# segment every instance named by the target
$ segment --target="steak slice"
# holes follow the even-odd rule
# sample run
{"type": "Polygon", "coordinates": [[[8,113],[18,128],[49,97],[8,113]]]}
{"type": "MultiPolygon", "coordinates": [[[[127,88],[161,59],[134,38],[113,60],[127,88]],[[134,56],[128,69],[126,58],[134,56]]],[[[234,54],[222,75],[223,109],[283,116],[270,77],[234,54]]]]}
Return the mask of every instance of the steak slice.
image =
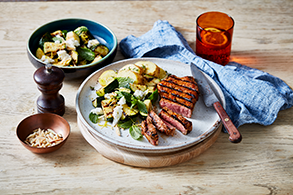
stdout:
{"type": "Polygon", "coordinates": [[[176,128],[168,122],[165,120],[161,118],[162,121],[171,129],[175,132],[176,128]]]}
{"type": "Polygon", "coordinates": [[[188,120],[181,115],[174,112],[168,108],[164,106],[159,114],[159,116],[164,120],[165,120],[182,132],[185,135],[192,131],[192,122],[188,120]]]}
{"type": "Polygon", "coordinates": [[[197,84],[194,78],[190,76],[182,77],[178,77],[174,75],[171,75],[159,83],[157,85],[158,91],[160,96],[160,100],[159,103],[161,107],[167,107],[173,111],[177,113],[182,115],[182,116],[190,118],[194,109],[195,103],[197,102],[199,94],[197,84]]]}
{"type": "Polygon", "coordinates": [[[171,100],[163,98],[161,98],[159,102],[159,104],[161,108],[163,107],[167,107],[173,111],[182,115],[183,116],[190,118],[192,115],[192,109],[185,106],[176,102],[174,102],[171,100]]]}
{"type": "Polygon", "coordinates": [[[164,123],[164,121],[152,110],[151,109],[149,116],[152,118],[153,122],[154,126],[155,124],[156,129],[162,133],[164,133],[164,134],[173,136],[175,131],[175,128],[172,128],[168,127],[168,125],[164,123]]]}
{"type": "Polygon", "coordinates": [[[158,135],[155,127],[152,121],[152,119],[149,115],[146,119],[147,120],[142,121],[141,126],[141,131],[142,133],[152,145],[157,146],[158,144],[158,135]]]}

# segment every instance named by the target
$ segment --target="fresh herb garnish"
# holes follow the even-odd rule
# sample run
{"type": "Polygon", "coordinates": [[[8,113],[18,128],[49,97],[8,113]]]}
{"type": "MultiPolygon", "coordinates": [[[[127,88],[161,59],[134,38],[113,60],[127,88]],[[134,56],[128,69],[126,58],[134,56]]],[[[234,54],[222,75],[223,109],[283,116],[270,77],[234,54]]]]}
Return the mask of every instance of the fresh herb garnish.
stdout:
{"type": "Polygon", "coordinates": [[[129,132],[132,138],[136,140],[140,139],[142,136],[142,135],[141,131],[139,127],[135,125],[133,125],[129,128],[129,132]]]}
{"type": "Polygon", "coordinates": [[[139,111],[143,113],[148,114],[148,113],[145,103],[140,100],[137,100],[137,104],[139,111]]]}
{"type": "Polygon", "coordinates": [[[100,115],[98,115],[94,113],[91,112],[89,115],[89,117],[90,121],[94,123],[94,124],[98,123],[100,115]]]}
{"type": "Polygon", "coordinates": [[[150,99],[152,102],[153,103],[157,101],[159,96],[158,93],[158,89],[157,89],[147,98],[150,99]]]}
{"type": "Polygon", "coordinates": [[[120,121],[119,121],[117,125],[118,125],[118,127],[125,129],[126,129],[130,128],[133,124],[133,121],[131,120],[127,120],[129,121],[122,121],[124,122],[120,121]]]}
{"type": "Polygon", "coordinates": [[[93,61],[95,58],[95,53],[89,49],[87,48],[82,47],[78,47],[77,50],[77,51],[82,59],[84,59],[88,61],[93,61]]]}
{"type": "Polygon", "coordinates": [[[120,87],[128,88],[129,90],[130,86],[129,84],[134,82],[134,80],[128,77],[118,77],[115,79],[117,79],[119,83],[119,87],[120,87]]]}

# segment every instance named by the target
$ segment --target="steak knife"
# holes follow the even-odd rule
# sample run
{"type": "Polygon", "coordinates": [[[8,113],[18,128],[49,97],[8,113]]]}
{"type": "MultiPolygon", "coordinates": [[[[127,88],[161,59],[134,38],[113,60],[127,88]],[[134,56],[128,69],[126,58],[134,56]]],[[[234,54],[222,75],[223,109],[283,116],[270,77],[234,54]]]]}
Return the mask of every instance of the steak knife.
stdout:
{"type": "Polygon", "coordinates": [[[211,87],[208,82],[203,72],[202,72],[193,64],[190,65],[190,66],[192,74],[196,81],[198,85],[201,94],[203,98],[204,102],[207,107],[209,107],[213,106],[217,112],[222,122],[229,134],[229,140],[233,143],[237,143],[241,142],[242,138],[242,137],[240,133],[231,120],[222,106],[211,87]]]}

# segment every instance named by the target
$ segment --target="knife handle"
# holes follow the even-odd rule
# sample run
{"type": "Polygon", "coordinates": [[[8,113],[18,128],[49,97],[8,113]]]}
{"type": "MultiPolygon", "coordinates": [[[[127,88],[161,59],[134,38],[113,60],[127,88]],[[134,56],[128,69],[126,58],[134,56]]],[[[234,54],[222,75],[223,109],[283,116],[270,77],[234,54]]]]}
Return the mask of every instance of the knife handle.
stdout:
{"type": "Polygon", "coordinates": [[[220,103],[221,102],[215,102],[213,105],[214,107],[221,119],[223,124],[228,132],[230,136],[229,135],[229,140],[233,143],[237,143],[241,142],[242,138],[241,134],[240,133],[237,128],[236,128],[231,120],[224,109],[220,103]]]}

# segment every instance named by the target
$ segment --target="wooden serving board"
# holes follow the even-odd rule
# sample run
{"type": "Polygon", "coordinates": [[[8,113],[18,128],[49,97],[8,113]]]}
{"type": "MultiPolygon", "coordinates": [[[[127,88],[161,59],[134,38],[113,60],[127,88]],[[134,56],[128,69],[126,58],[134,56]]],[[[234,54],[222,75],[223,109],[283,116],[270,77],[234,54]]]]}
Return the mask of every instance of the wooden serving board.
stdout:
{"type": "Polygon", "coordinates": [[[179,151],[168,153],[143,153],[131,152],[114,146],[102,140],[89,131],[82,123],[78,117],[77,119],[79,128],[82,134],[88,143],[94,147],[100,154],[109,159],[122,164],[139,167],[162,167],[174,165],[187,161],[199,155],[208,149],[217,139],[220,133],[222,128],[222,123],[219,127],[213,134],[203,141],[195,145],[185,149],[179,151]]]}

